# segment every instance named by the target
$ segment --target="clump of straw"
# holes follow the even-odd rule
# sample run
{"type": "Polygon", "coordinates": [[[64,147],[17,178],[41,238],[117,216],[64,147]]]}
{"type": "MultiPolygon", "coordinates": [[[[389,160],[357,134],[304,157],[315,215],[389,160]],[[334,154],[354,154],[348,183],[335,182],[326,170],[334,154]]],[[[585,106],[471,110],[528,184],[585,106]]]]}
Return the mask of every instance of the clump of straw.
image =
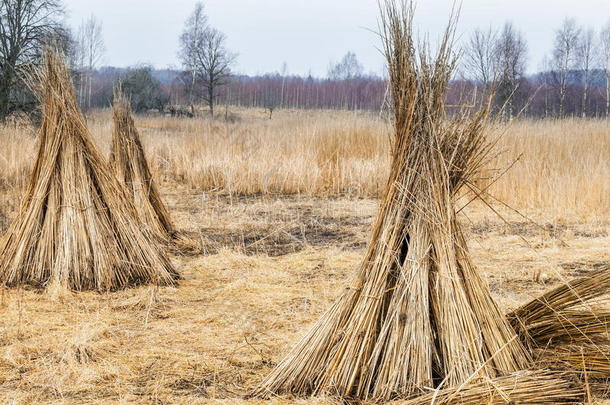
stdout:
{"type": "Polygon", "coordinates": [[[486,380],[466,382],[458,387],[436,390],[427,394],[414,399],[401,402],[401,405],[443,405],[466,404],[502,405],[513,404],[550,405],[581,402],[584,396],[582,390],[564,374],[548,371],[525,371],[509,375],[486,380]],[[539,390],[544,386],[544,396],[539,390]]]}
{"type": "Polygon", "coordinates": [[[570,373],[582,381],[583,385],[596,394],[608,395],[610,377],[610,266],[606,266],[591,275],[565,283],[555,288],[508,314],[508,318],[524,343],[535,353],[541,367],[550,367],[570,373]]]}
{"type": "Polygon", "coordinates": [[[492,299],[487,286],[471,263],[463,234],[456,218],[455,204],[460,190],[473,184],[486,162],[493,145],[485,136],[488,110],[446,118],[444,102],[448,84],[457,62],[452,52],[455,20],[450,23],[435,58],[430,57],[426,43],[418,49],[412,30],[413,5],[405,2],[400,7],[388,0],[382,8],[382,33],[389,70],[390,88],[393,101],[393,161],[389,179],[367,253],[354,283],[256,390],[256,395],[283,394],[307,395],[326,393],[348,398],[386,400],[395,397],[413,397],[428,392],[428,388],[440,385],[454,387],[474,378],[491,380],[527,368],[531,361],[529,352],[492,299]]]}
{"type": "Polygon", "coordinates": [[[150,232],[146,232],[138,221],[134,205],[93,143],[84,118],[77,106],[69,73],[62,56],[50,48],[46,53],[43,69],[40,73],[40,98],[43,108],[43,119],[39,134],[39,151],[20,213],[0,244],[0,283],[8,286],[29,285],[40,287],[54,286],[76,290],[111,290],[144,283],[173,284],[179,276],[150,232]]]}
{"type": "Polygon", "coordinates": [[[143,146],[133,118],[130,102],[123,93],[120,86],[116,86],[114,94],[113,115],[113,133],[110,160],[110,165],[119,181],[126,186],[128,194],[136,209],[138,217],[161,241],[169,243],[174,249],[191,251],[196,250],[195,245],[179,234],[175,229],[168,211],[162,200],[148,165],[143,146]]]}

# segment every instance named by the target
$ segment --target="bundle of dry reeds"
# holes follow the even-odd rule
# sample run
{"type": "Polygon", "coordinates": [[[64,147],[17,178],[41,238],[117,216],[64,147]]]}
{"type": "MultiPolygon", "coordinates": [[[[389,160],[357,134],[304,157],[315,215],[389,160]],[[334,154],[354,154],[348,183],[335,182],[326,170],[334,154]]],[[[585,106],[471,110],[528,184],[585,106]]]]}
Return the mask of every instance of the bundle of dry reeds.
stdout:
{"type": "Polygon", "coordinates": [[[610,332],[610,310],[607,306],[610,302],[610,266],[606,266],[593,274],[563,284],[555,288],[508,314],[509,321],[525,342],[536,347],[546,347],[550,344],[576,340],[585,341],[592,335],[610,332]]]}
{"type": "MultiPolygon", "coordinates": [[[[457,222],[455,204],[459,190],[472,185],[485,164],[493,145],[485,136],[488,110],[459,114],[452,118],[446,117],[444,103],[447,87],[456,63],[451,49],[455,23],[450,23],[435,58],[430,57],[427,46],[414,44],[412,28],[413,5],[409,2],[396,3],[389,0],[382,5],[382,33],[388,65],[394,117],[393,164],[380,211],[367,252],[355,282],[297,345],[261,385],[256,394],[284,393],[302,395],[325,393],[351,398],[385,400],[395,397],[411,397],[428,392],[427,388],[440,385],[454,387],[472,379],[492,379],[527,368],[531,361],[529,352],[492,299],[486,285],[471,262],[463,234],[457,222]]],[[[531,396],[540,395],[547,388],[542,382],[531,396]]]]}
{"type": "Polygon", "coordinates": [[[50,49],[46,53],[43,70],[39,74],[40,99],[43,106],[43,119],[39,134],[39,151],[20,213],[0,244],[0,283],[10,286],[29,284],[37,287],[54,286],[76,290],[109,290],[144,283],[173,284],[178,275],[152,234],[143,230],[134,208],[124,189],[92,142],[85,120],[78,108],[68,70],[60,52],[50,49]]]}
{"type": "Polygon", "coordinates": [[[580,379],[589,390],[599,395],[607,395],[610,378],[610,267],[606,266],[591,275],[567,282],[524,305],[508,315],[508,319],[523,341],[535,353],[541,367],[550,367],[571,373],[580,379]]]}
{"type": "Polygon", "coordinates": [[[401,405],[444,405],[467,404],[502,405],[513,404],[550,405],[581,402],[583,398],[583,391],[575,383],[571,382],[568,375],[549,371],[526,371],[491,379],[466,382],[458,387],[436,390],[414,399],[401,402],[401,405]],[[545,395],[540,395],[540,386],[545,386],[545,395]]]}
{"type": "Polygon", "coordinates": [[[113,109],[113,133],[110,158],[110,165],[119,181],[126,186],[128,194],[136,209],[139,218],[142,223],[151,229],[160,240],[169,244],[173,249],[181,251],[197,251],[195,244],[176,231],[171,219],[169,212],[163,202],[150,170],[139,134],[134,122],[130,103],[120,86],[115,87],[113,109]]]}
{"type": "Polygon", "coordinates": [[[589,395],[594,395],[598,397],[606,397],[610,396],[610,336],[606,336],[605,342],[598,338],[593,342],[577,344],[568,344],[556,346],[538,350],[537,354],[538,360],[537,365],[542,368],[548,368],[561,371],[565,373],[570,373],[576,379],[589,395]]]}

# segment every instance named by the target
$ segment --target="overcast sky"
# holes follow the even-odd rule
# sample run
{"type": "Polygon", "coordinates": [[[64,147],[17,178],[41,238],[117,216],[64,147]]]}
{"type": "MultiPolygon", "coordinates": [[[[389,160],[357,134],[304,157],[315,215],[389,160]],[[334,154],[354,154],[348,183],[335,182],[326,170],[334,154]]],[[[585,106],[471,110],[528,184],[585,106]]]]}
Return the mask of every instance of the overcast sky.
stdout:
{"type": "MultiPolygon", "coordinates": [[[[240,73],[253,74],[279,71],[283,63],[287,62],[289,73],[325,75],[330,61],[337,61],[348,51],[355,52],[367,71],[381,73],[383,69],[383,60],[378,50],[379,42],[374,32],[377,28],[377,0],[204,0],[210,24],[227,34],[229,48],[239,55],[235,71],[240,73]]],[[[177,51],[184,22],[194,8],[196,0],[64,0],[68,10],[68,24],[75,29],[84,19],[93,14],[102,21],[106,50],[103,65],[124,66],[147,63],[159,68],[180,66],[177,51]]],[[[565,17],[574,17],[580,24],[599,28],[610,21],[610,0],[463,0],[459,29],[460,38],[465,38],[477,27],[500,26],[506,21],[512,21],[525,35],[529,48],[529,71],[537,70],[543,57],[552,48],[553,32],[565,17]]],[[[430,33],[433,38],[438,37],[451,11],[452,0],[420,0],[417,4],[416,21],[419,33],[430,33]]]]}

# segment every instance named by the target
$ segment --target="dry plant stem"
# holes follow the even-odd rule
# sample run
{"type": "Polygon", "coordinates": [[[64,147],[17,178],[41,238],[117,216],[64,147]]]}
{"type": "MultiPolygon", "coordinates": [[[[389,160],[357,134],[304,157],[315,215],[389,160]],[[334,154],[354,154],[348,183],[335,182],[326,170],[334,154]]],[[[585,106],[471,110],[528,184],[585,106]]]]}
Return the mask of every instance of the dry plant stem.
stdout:
{"type": "Polygon", "coordinates": [[[350,398],[384,400],[396,397],[410,397],[425,393],[427,388],[439,384],[456,386],[474,377],[494,378],[526,368],[530,363],[530,355],[491,298],[488,288],[471,263],[464,238],[456,219],[455,202],[459,190],[467,183],[475,180],[487,161],[492,145],[485,137],[487,110],[472,115],[460,114],[450,120],[445,117],[444,96],[455,65],[451,49],[454,25],[450,24],[435,59],[429,57],[426,45],[417,53],[412,34],[412,4],[404,2],[400,8],[391,0],[382,5],[382,32],[388,64],[394,107],[393,163],[380,211],[367,252],[355,282],[287,356],[261,385],[255,394],[284,393],[303,395],[327,393],[350,398]]]}
{"type": "Polygon", "coordinates": [[[173,284],[178,275],[151,233],[144,229],[137,219],[136,211],[124,188],[113,175],[111,170],[92,142],[85,120],[77,106],[69,73],[62,57],[57,51],[48,50],[40,77],[40,97],[43,107],[43,121],[39,133],[39,151],[20,213],[0,243],[0,283],[10,286],[28,284],[38,287],[53,286],[78,290],[110,290],[144,283],[173,284]]]}
{"type": "Polygon", "coordinates": [[[151,173],[141,140],[133,119],[130,102],[122,92],[121,88],[117,87],[115,91],[113,109],[113,132],[110,159],[110,165],[119,181],[126,186],[127,192],[135,207],[140,221],[148,226],[161,241],[169,243],[171,247],[182,250],[195,250],[194,244],[183,237],[176,231],[168,211],[162,200],[156,184],[151,173]]]}

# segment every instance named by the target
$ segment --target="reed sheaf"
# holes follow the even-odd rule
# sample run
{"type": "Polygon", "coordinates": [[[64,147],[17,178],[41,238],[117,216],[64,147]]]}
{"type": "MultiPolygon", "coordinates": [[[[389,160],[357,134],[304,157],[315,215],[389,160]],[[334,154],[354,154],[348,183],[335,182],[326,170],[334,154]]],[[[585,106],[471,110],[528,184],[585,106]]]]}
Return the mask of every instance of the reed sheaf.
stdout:
{"type": "Polygon", "coordinates": [[[144,283],[174,284],[178,274],[149,230],[139,222],[136,210],[127,193],[93,143],[86,122],[77,105],[69,72],[62,55],[50,47],[45,54],[44,65],[35,80],[43,110],[42,123],[39,132],[39,149],[21,209],[0,244],[0,283],[7,286],[30,285],[37,287],[49,287],[53,286],[75,290],[111,290],[144,283]]]}
{"type": "Polygon", "coordinates": [[[491,298],[488,289],[471,262],[463,235],[456,218],[455,201],[460,190],[474,183],[488,158],[492,145],[484,136],[488,110],[446,118],[444,101],[447,86],[457,62],[451,49],[455,24],[451,21],[435,57],[429,56],[426,44],[417,47],[412,31],[413,4],[386,2],[382,9],[382,34],[389,71],[393,110],[392,166],[381,208],[366,256],[359,270],[356,281],[264,382],[257,393],[289,393],[302,395],[327,393],[356,398],[385,400],[422,394],[442,381],[447,386],[460,385],[474,374],[490,379],[525,369],[531,361],[529,353],[491,298]]]}
{"type": "Polygon", "coordinates": [[[115,88],[113,108],[113,130],[110,157],[110,165],[115,175],[126,188],[128,195],[134,206],[139,220],[148,227],[159,240],[177,253],[196,252],[200,250],[193,241],[187,238],[176,230],[169,212],[162,199],[156,183],[151,172],[142,142],[134,121],[130,102],[119,85],[115,88]]]}
{"type": "Polygon", "coordinates": [[[153,179],[145,154],[141,140],[133,119],[130,102],[123,93],[121,87],[117,86],[114,91],[113,114],[113,130],[110,157],[109,159],[110,165],[119,181],[126,186],[129,196],[133,202],[141,221],[149,226],[161,239],[171,239],[175,233],[174,227],[169,212],[162,200],[156,184],[153,179]]]}
{"type": "MultiPolygon", "coordinates": [[[[478,111],[464,110],[447,116],[444,102],[448,84],[456,66],[456,58],[452,50],[456,19],[451,20],[435,56],[431,56],[428,44],[413,41],[413,2],[387,0],[381,4],[381,34],[388,66],[393,109],[392,165],[389,178],[367,252],[354,281],[332,307],[310,330],[254,392],[259,396],[286,394],[302,396],[324,394],[360,400],[384,401],[397,398],[410,399],[415,403],[453,403],[468,404],[520,402],[542,404],[579,402],[584,396],[583,387],[569,370],[526,371],[537,367],[532,332],[550,315],[533,302],[507,318],[492,299],[488,287],[471,262],[464,236],[457,219],[456,204],[464,190],[479,196],[483,191],[476,187],[492,156],[495,140],[488,138],[489,111],[485,108],[478,111]]],[[[560,297],[556,303],[570,301],[565,307],[551,306],[551,312],[570,309],[574,304],[563,288],[557,293],[560,297]]],[[[558,331],[562,325],[551,321],[551,328],[558,331]]],[[[540,336],[536,343],[554,344],[540,336]]],[[[594,335],[581,331],[585,339],[594,335]]]]}

